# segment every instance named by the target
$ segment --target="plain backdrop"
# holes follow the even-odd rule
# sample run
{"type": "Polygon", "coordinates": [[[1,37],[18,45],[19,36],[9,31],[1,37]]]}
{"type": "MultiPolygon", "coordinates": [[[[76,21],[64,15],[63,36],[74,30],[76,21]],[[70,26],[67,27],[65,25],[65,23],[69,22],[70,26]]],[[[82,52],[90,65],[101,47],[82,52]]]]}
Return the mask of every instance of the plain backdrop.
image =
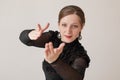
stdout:
{"type": "Polygon", "coordinates": [[[120,25],[120,0],[0,0],[0,80],[45,80],[44,74],[42,70],[42,63],[43,59],[44,49],[40,48],[33,47],[29,47],[20,42],[19,38],[19,34],[25,29],[32,29],[37,27],[35,26],[39,23],[43,26],[45,26],[48,21],[50,24],[50,26],[48,30],[52,29],[53,30],[58,30],[57,24],[58,14],[61,8],[62,9],[64,6],[69,5],[76,5],[81,7],[85,13],[86,17],[86,23],[82,32],[82,38],[81,42],[84,46],[88,53],[91,59],[90,66],[86,70],[85,76],[84,80],[119,80],[120,78],[120,25]]]}

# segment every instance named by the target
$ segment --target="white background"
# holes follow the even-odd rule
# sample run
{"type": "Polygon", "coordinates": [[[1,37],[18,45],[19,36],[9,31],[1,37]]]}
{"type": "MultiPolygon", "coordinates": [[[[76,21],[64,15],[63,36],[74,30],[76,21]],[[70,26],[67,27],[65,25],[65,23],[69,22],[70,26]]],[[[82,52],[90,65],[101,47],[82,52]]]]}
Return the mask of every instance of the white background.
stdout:
{"type": "Polygon", "coordinates": [[[91,61],[90,66],[91,67],[87,68],[84,80],[119,80],[120,78],[120,47],[120,0],[0,0],[0,80],[45,80],[45,78],[42,69],[42,62],[43,58],[44,50],[39,48],[33,47],[29,47],[21,43],[19,39],[19,35],[22,30],[35,28],[38,23],[41,23],[42,27],[43,26],[48,22],[51,24],[48,30],[50,29],[54,30],[58,30],[57,25],[58,14],[61,8],[62,8],[67,5],[72,4],[79,6],[84,10],[86,17],[86,24],[84,27],[82,34],[83,38],[81,41],[84,46],[88,52],[89,57],[90,55],[91,61]]]}

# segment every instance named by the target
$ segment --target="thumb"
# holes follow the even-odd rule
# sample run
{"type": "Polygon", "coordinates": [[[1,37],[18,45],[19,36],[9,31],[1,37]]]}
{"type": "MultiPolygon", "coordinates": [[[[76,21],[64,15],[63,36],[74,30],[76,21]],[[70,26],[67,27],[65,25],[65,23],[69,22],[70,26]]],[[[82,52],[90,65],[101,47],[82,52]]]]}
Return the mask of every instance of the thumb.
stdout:
{"type": "Polygon", "coordinates": [[[44,31],[48,28],[50,24],[48,22],[47,25],[43,28],[43,32],[44,31]]]}
{"type": "Polygon", "coordinates": [[[58,48],[58,49],[61,53],[65,45],[65,43],[61,43],[58,48]]]}

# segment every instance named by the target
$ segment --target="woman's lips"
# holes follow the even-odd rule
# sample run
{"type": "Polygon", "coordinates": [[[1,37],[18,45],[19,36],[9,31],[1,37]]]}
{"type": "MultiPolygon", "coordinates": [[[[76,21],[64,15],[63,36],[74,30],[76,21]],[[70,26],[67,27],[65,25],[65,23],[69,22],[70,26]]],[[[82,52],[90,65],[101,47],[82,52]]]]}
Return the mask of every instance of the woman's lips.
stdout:
{"type": "Polygon", "coordinates": [[[72,36],[65,35],[66,38],[70,39],[72,36]]]}

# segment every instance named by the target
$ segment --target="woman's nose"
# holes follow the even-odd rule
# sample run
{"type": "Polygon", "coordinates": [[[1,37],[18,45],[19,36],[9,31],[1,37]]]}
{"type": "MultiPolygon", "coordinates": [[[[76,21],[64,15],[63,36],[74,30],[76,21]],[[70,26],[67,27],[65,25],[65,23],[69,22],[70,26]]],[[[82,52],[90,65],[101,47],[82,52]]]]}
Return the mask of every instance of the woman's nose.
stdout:
{"type": "Polygon", "coordinates": [[[69,26],[66,30],[66,31],[69,35],[71,32],[71,28],[69,26]]]}

